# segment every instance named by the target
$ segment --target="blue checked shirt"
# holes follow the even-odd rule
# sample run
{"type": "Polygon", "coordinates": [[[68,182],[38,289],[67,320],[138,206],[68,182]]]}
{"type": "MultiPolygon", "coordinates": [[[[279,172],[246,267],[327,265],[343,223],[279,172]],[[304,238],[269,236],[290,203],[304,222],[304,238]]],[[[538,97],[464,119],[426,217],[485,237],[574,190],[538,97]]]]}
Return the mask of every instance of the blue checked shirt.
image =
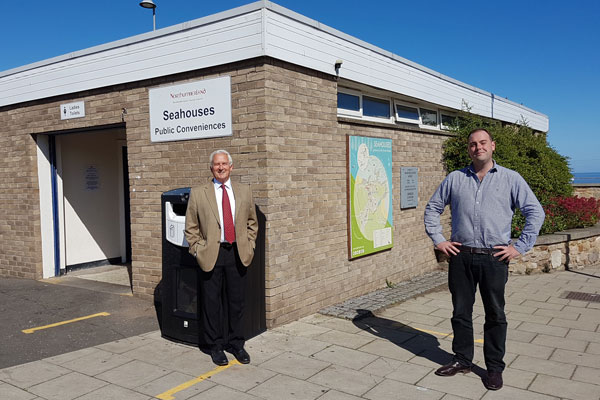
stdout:
{"type": "Polygon", "coordinates": [[[491,248],[495,246],[512,244],[521,255],[533,247],[545,217],[543,209],[536,197],[523,178],[516,172],[498,165],[494,160],[494,165],[481,182],[471,166],[451,172],[440,185],[427,204],[424,217],[426,231],[436,246],[446,240],[442,233],[440,218],[446,205],[450,204],[452,219],[452,234],[450,240],[470,247],[491,248]],[[526,220],[522,233],[516,242],[512,243],[510,237],[512,216],[516,208],[520,209],[526,220]]]}

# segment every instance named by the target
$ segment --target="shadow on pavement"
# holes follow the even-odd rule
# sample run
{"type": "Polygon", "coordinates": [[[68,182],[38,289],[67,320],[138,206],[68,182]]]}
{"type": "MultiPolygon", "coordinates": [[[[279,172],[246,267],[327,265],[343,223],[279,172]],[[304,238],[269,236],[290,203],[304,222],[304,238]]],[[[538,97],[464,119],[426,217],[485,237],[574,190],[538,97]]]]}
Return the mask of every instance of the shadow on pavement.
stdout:
{"type": "MultiPolygon", "coordinates": [[[[357,309],[357,315],[352,321],[355,326],[380,338],[387,340],[408,351],[441,366],[451,362],[453,355],[440,348],[440,344],[437,338],[433,335],[423,331],[413,328],[408,325],[392,320],[376,316],[371,311],[362,309],[357,309]]],[[[475,365],[471,371],[481,378],[486,375],[486,371],[482,368],[475,365]]]]}

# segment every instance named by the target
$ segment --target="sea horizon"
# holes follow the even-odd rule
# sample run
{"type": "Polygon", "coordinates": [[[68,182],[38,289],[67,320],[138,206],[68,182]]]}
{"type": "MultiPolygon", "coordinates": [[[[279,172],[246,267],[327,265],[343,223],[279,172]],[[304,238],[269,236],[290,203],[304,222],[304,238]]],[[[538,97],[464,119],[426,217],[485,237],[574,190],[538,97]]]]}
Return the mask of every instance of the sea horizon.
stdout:
{"type": "Polygon", "coordinates": [[[573,178],[571,183],[576,184],[600,184],[600,172],[573,172],[573,178]]]}

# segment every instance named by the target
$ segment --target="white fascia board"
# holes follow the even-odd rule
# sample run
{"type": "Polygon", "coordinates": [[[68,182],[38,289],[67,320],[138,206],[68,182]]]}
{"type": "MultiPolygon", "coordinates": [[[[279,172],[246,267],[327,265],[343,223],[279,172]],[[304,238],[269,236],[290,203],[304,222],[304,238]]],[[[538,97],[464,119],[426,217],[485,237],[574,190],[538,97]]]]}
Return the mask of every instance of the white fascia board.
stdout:
{"type": "Polygon", "coordinates": [[[330,74],[335,74],[334,64],[338,60],[342,60],[343,64],[339,71],[340,78],[407,96],[444,107],[459,110],[463,109],[466,104],[473,113],[512,123],[525,119],[531,128],[546,132],[548,128],[548,117],[541,113],[505,99],[499,100],[493,94],[444,75],[360,40],[279,6],[271,5],[266,14],[266,33],[265,55],[330,74]],[[498,105],[501,110],[494,110],[498,105]]]}
{"type": "Polygon", "coordinates": [[[248,59],[263,55],[263,35],[262,12],[263,2],[257,2],[252,4],[221,13],[182,24],[46,60],[0,73],[0,107],[38,99],[170,75],[248,59]]]}
{"type": "Polygon", "coordinates": [[[548,116],[504,99],[494,98],[492,94],[429,69],[339,31],[266,0],[262,0],[241,7],[181,24],[31,64],[0,73],[0,107],[38,99],[170,75],[252,58],[265,55],[329,74],[335,74],[334,64],[339,59],[344,60],[339,76],[345,79],[418,99],[444,107],[459,110],[467,103],[472,112],[512,123],[525,118],[535,130],[548,131],[548,116]]]}

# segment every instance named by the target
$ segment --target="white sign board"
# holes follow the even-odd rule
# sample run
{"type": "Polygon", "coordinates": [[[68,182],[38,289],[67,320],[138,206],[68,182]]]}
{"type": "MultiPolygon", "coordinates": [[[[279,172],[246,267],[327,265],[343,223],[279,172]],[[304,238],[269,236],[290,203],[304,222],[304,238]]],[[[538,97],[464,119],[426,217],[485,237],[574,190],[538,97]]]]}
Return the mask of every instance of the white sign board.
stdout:
{"type": "Polygon", "coordinates": [[[150,134],[152,142],[159,142],[232,136],[231,87],[230,76],[184,83],[170,86],[149,89],[150,134]]]}
{"type": "Polygon", "coordinates": [[[61,115],[61,120],[85,117],[85,105],[84,101],[75,102],[60,105],[61,115]]]}

